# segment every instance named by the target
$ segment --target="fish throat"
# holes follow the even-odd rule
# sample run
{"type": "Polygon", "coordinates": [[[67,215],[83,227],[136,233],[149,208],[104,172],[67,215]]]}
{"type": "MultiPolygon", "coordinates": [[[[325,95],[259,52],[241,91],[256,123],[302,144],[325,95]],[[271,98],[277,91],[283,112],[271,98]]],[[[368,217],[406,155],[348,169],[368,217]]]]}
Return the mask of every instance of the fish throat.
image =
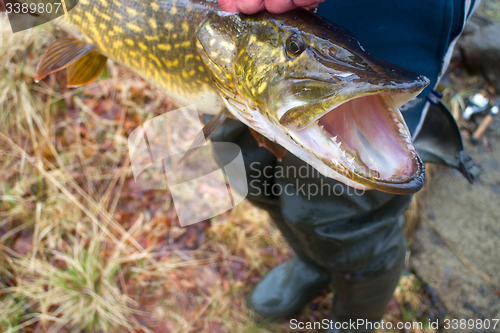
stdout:
{"type": "Polygon", "coordinates": [[[375,94],[354,99],[342,104],[330,111],[319,119],[317,124],[324,132],[341,150],[347,165],[360,176],[371,179],[398,182],[408,181],[422,172],[421,165],[414,148],[409,131],[402,118],[401,114],[397,108],[393,107],[383,94],[375,94]]]}

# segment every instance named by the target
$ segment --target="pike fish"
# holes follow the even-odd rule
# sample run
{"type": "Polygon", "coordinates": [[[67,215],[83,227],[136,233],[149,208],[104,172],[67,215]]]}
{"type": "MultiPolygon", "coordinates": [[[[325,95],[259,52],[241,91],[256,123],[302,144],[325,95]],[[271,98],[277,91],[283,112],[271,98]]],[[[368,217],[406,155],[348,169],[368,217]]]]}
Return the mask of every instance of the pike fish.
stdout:
{"type": "Polygon", "coordinates": [[[66,25],[80,32],[76,36],[58,40],[46,50],[38,65],[35,79],[39,80],[53,72],[67,68],[69,85],[77,86],[95,80],[109,58],[128,67],[155,85],[180,106],[195,104],[199,112],[215,115],[205,127],[200,138],[208,139],[229,115],[249,126],[260,143],[275,153],[280,158],[287,150],[314,167],[321,173],[356,188],[370,188],[397,194],[414,193],[422,187],[425,176],[424,166],[415,149],[408,129],[398,108],[419,94],[429,83],[428,79],[377,59],[364,49],[350,32],[323,19],[314,13],[301,9],[279,15],[263,12],[255,15],[231,14],[222,11],[214,0],[80,0],[78,5],[61,18],[66,25]]]}

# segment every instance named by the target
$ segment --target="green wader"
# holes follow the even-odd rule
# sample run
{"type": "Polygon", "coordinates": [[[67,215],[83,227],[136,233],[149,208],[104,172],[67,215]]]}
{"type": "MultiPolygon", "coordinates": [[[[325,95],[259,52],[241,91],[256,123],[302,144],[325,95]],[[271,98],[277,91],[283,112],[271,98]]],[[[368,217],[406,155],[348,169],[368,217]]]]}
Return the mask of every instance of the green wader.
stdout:
{"type": "MultiPolygon", "coordinates": [[[[267,211],[294,251],[297,257],[273,269],[257,286],[248,298],[248,306],[264,318],[273,319],[291,315],[300,310],[303,305],[331,282],[335,293],[333,316],[336,321],[355,320],[359,318],[375,321],[380,320],[397,284],[403,267],[406,250],[406,244],[403,234],[403,214],[411,200],[411,196],[399,196],[372,190],[363,193],[332,179],[326,178],[291,153],[287,153],[280,162],[267,150],[259,147],[247,127],[238,121],[228,120],[223,127],[212,137],[212,141],[233,142],[241,147],[247,175],[249,193],[247,199],[257,206],[267,211]]],[[[219,151],[215,153],[218,161],[224,161],[224,153],[219,151]]]]}

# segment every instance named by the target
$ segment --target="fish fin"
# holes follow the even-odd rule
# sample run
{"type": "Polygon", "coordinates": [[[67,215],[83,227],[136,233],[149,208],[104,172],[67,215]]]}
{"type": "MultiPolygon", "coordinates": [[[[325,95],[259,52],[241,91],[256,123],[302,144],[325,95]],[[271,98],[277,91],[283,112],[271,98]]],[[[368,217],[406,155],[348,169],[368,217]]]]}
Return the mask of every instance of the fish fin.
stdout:
{"type": "Polygon", "coordinates": [[[277,157],[278,161],[281,161],[283,156],[287,153],[286,149],[280,145],[268,139],[256,131],[251,128],[249,128],[252,134],[258,143],[260,147],[263,147],[267,149],[271,152],[277,157]]]}
{"type": "Polygon", "coordinates": [[[91,51],[96,45],[89,44],[77,38],[68,37],[56,40],[55,42],[48,47],[37,66],[35,73],[35,81],[37,82],[44,78],[47,75],[65,68],[73,62],[91,51]]]}
{"type": "Polygon", "coordinates": [[[67,67],[68,87],[74,87],[83,85],[89,83],[93,81],[99,76],[103,69],[106,63],[107,58],[98,52],[93,50],[88,53],[74,61],[67,67]]]}
{"type": "Polygon", "coordinates": [[[176,164],[180,164],[184,161],[195,152],[213,136],[217,131],[226,119],[229,113],[227,109],[224,108],[220,113],[215,116],[208,122],[206,124],[203,128],[197,135],[187,152],[184,155],[176,164]]]}

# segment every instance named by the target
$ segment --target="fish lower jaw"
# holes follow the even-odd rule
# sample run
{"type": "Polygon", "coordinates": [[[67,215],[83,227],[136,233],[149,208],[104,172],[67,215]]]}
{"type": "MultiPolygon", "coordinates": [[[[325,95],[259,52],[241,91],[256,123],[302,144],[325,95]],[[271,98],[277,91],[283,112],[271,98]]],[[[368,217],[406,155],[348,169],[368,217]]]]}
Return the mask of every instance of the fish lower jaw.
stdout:
{"type": "MultiPolygon", "coordinates": [[[[417,154],[414,155],[418,165],[415,173],[406,179],[389,178],[389,179],[379,177],[379,173],[376,171],[360,167],[356,163],[356,157],[342,149],[342,143],[330,141],[332,143],[324,142],[324,150],[309,151],[305,142],[298,139],[293,141],[302,142],[296,145],[300,147],[300,150],[295,147],[295,151],[290,148],[286,149],[293,151],[295,155],[305,161],[316,169],[321,174],[329,178],[335,179],[347,185],[356,189],[365,190],[376,189],[385,192],[397,194],[409,194],[418,191],[423,185],[425,178],[425,169],[423,164],[417,154]]],[[[318,125],[317,130],[321,130],[318,125]]]]}
{"type": "MultiPolygon", "coordinates": [[[[246,112],[242,112],[236,108],[226,100],[223,100],[229,111],[239,120],[248,126],[266,137],[270,140],[279,144],[293,154],[316,169],[319,173],[328,178],[332,178],[356,189],[363,190],[369,190],[371,188],[349,178],[341,171],[331,167],[331,160],[326,163],[319,158],[313,153],[306,149],[305,145],[301,145],[302,138],[295,136],[278,123],[271,121],[257,109],[253,109],[247,106],[246,112]]],[[[335,160],[336,155],[331,158],[335,160]]]]}

